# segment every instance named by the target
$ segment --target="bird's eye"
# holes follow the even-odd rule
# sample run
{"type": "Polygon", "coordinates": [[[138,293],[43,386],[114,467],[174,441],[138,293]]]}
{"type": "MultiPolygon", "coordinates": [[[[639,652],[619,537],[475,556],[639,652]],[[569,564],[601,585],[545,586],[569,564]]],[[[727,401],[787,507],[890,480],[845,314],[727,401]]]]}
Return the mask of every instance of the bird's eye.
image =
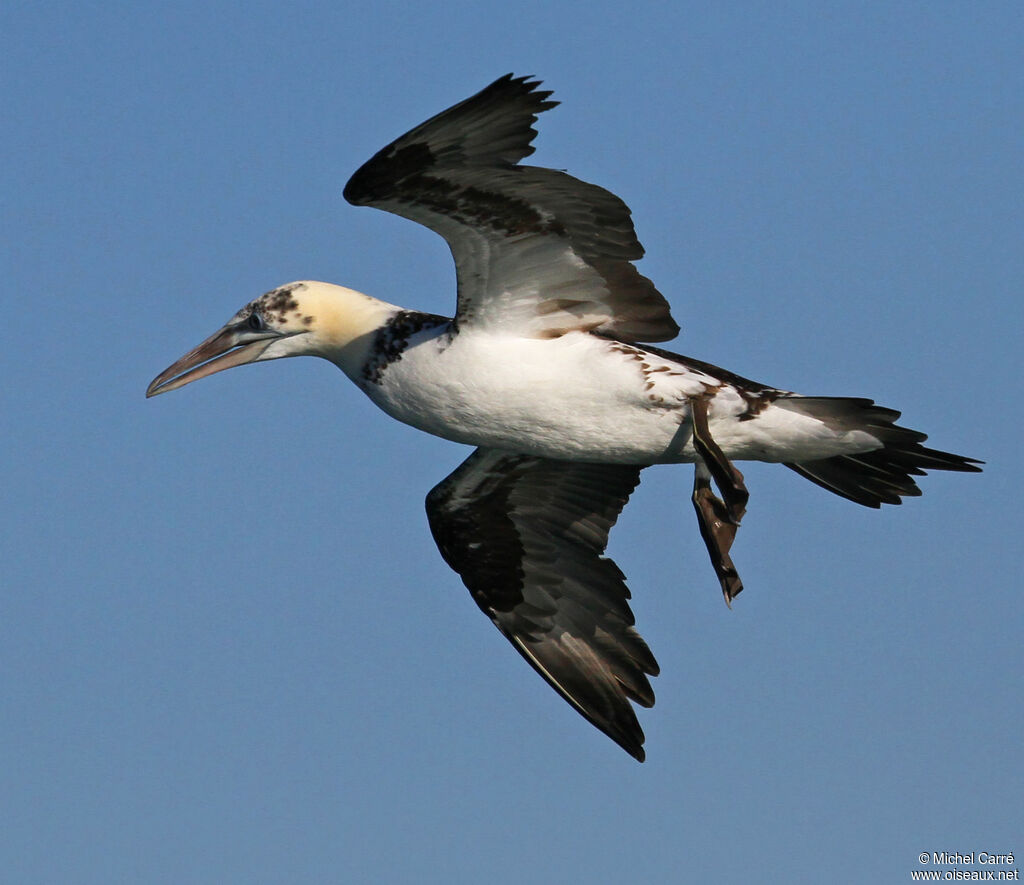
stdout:
{"type": "Polygon", "coordinates": [[[253,311],[246,322],[249,328],[255,331],[260,331],[264,330],[265,326],[262,316],[257,312],[253,311]]]}

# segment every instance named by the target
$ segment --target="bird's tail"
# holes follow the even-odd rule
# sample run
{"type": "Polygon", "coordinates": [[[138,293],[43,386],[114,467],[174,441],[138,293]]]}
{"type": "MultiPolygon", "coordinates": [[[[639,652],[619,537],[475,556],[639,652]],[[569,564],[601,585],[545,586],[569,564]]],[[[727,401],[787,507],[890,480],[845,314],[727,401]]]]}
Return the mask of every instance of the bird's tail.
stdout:
{"type": "Polygon", "coordinates": [[[962,456],[927,448],[921,445],[928,435],[895,424],[901,413],[875,404],[872,400],[859,398],[807,397],[786,397],[775,400],[775,404],[818,419],[838,429],[866,431],[878,439],[883,447],[859,454],[834,456],[825,459],[785,464],[791,469],[829,491],[865,506],[879,508],[883,503],[900,504],[903,496],[918,496],[922,493],[912,476],[925,475],[927,470],[941,470],[965,472],[980,472],[980,461],[962,456]]]}

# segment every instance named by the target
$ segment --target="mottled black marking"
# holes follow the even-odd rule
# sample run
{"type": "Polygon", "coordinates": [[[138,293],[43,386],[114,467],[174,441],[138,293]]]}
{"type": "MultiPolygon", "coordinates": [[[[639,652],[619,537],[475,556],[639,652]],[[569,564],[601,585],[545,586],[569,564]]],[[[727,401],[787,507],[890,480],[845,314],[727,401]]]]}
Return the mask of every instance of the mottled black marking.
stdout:
{"type": "Polygon", "coordinates": [[[362,375],[365,381],[374,384],[380,384],[384,373],[388,366],[401,359],[413,336],[424,330],[429,330],[452,323],[449,319],[441,316],[410,310],[401,310],[394,315],[376,334],[369,358],[363,368],[362,375]]]}
{"type": "Polygon", "coordinates": [[[773,402],[784,393],[771,389],[755,393],[740,387],[736,387],[737,392],[746,404],[746,411],[738,417],[738,421],[748,421],[756,418],[773,402]]]}
{"type": "Polygon", "coordinates": [[[499,231],[511,236],[532,233],[566,236],[565,227],[555,219],[546,219],[534,206],[522,199],[494,190],[487,190],[474,186],[458,186],[445,179],[424,175],[408,183],[415,198],[408,202],[444,215],[460,223],[499,231]]]}
{"type": "MultiPolygon", "coordinates": [[[[270,291],[262,295],[241,310],[237,316],[239,320],[245,320],[254,313],[258,314],[266,323],[284,324],[289,312],[299,313],[299,304],[293,293],[306,288],[306,283],[293,283],[270,291]]],[[[304,321],[307,326],[313,322],[313,317],[306,317],[304,321]]]]}
{"type": "MultiPolygon", "coordinates": [[[[689,367],[675,359],[676,367],[662,365],[653,367],[646,357],[656,349],[624,342],[615,339],[609,339],[610,349],[625,356],[638,364],[638,368],[644,383],[642,387],[652,405],[676,409],[679,405],[679,401],[675,399],[666,400],[664,396],[651,392],[656,386],[653,376],[663,373],[670,377],[688,374],[689,367]]],[[[709,377],[707,382],[702,382],[706,393],[712,395],[722,387],[713,383],[714,379],[709,377]]],[[[606,336],[596,333],[600,337],[605,338],[606,336]]]]}
{"type": "Polygon", "coordinates": [[[396,200],[445,216],[458,223],[502,232],[510,236],[532,233],[566,236],[565,227],[555,219],[547,219],[527,201],[501,192],[471,185],[463,186],[448,178],[416,169],[415,164],[430,165],[432,156],[426,144],[415,144],[392,151],[393,156],[383,157],[358,171],[346,187],[345,197],[360,202],[381,202],[396,200]]]}
{"type": "Polygon", "coordinates": [[[684,356],[664,349],[644,344],[639,346],[642,350],[659,356],[670,361],[681,363],[684,368],[691,368],[708,375],[718,380],[727,382],[737,388],[741,393],[745,392],[751,394],[773,394],[778,395],[781,391],[744,377],[709,363],[688,356],[684,356]]]}
{"type": "MultiPolygon", "coordinates": [[[[629,356],[641,363],[641,370],[646,381],[645,390],[649,390],[654,386],[649,376],[657,372],[671,371],[670,367],[651,367],[644,359],[644,354],[652,354],[678,364],[681,371],[691,370],[707,375],[712,379],[729,384],[746,403],[746,410],[737,420],[744,421],[755,419],[766,408],[779,398],[788,395],[786,391],[764,385],[709,363],[646,344],[635,345],[595,332],[598,336],[609,340],[613,350],[629,356]]],[[[720,389],[721,385],[708,384],[709,392],[720,389]]]]}

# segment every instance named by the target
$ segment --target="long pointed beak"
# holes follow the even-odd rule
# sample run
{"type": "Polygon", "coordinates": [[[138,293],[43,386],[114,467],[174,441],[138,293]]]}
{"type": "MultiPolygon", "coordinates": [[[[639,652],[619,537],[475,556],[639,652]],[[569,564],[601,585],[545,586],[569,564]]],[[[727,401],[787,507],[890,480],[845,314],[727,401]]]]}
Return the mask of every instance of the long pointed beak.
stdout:
{"type": "Polygon", "coordinates": [[[189,383],[226,369],[256,361],[273,341],[280,336],[276,333],[256,332],[242,328],[237,324],[229,324],[211,336],[159,374],[150,384],[146,392],[147,398],[179,388],[189,383]]]}

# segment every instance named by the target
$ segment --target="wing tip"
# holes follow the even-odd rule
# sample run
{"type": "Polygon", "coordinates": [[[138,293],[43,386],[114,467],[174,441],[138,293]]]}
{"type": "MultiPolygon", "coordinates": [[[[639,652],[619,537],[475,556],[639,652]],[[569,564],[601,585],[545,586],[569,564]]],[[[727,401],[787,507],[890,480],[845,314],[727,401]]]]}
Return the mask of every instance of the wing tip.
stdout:
{"type": "Polygon", "coordinates": [[[468,98],[449,107],[410,130],[377,152],[352,175],[343,189],[343,197],[352,205],[372,205],[387,199],[404,179],[417,176],[432,168],[484,164],[498,167],[515,166],[518,161],[534,152],[532,143],[538,132],[533,127],[539,114],[560,104],[551,98],[552,91],[539,89],[543,81],[531,75],[517,76],[510,72],[498,78],[468,98]]]}
{"type": "Polygon", "coordinates": [[[547,110],[561,103],[556,100],[548,100],[553,93],[551,89],[543,90],[537,89],[545,82],[534,74],[518,75],[513,72],[509,72],[495,80],[480,92],[484,93],[493,90],[518,92],[525,96],[528,96],[538,104],[538,111],[547,110]]]}

